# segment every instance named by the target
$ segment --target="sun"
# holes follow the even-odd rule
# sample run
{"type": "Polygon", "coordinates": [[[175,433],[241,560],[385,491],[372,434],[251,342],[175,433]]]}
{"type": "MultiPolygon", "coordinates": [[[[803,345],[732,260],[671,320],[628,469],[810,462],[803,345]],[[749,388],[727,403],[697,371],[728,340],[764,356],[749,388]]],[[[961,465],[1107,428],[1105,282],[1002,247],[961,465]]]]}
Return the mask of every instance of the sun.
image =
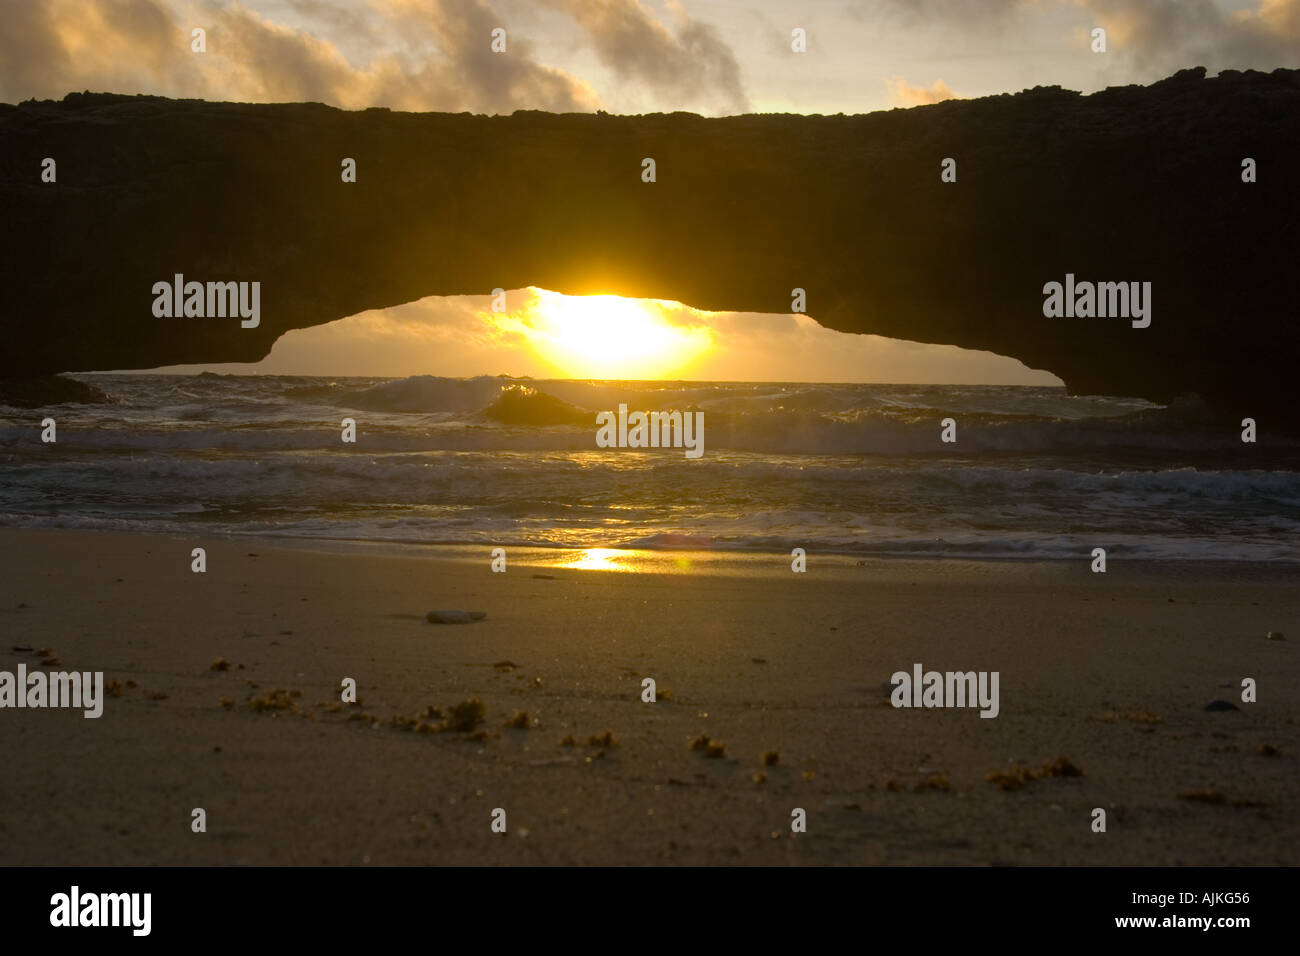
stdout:
{"type": "Polygon", "coordinates": [[[510,314],[492,316],[500,330],[522,334],[539,358],[565,376],[575,378],[654,380],[681,375],[713,346],[712,332],[701,320],[706,315],[679,303],[659,300],[625,298],[612,295],[568,296],[542,289],[529,288],[530,301],[510,314]],[[687,321],[671,321],[669,316],[685,316],[687,321]]]}

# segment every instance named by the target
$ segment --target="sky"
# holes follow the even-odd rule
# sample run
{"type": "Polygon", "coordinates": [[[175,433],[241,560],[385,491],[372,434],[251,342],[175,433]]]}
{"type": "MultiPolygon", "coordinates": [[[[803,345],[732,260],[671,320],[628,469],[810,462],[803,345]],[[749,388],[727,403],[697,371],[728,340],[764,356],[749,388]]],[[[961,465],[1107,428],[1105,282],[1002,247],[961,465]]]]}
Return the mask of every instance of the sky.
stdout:
{"type": "MultiPolygon", "coordinates": [[[[395,110],[506,113],[519,109],[637,113],[685,110],[713,116],[750,112],[858,113],[1056,85],[1085,92],[1157,79],[1198,64],[1210,70],[1300,68],[1300,0],[495,0],[0,0],[0,102],[61,97],[82,90],[252,102],[321,102],[349,110],[381,105],[395,110]],[[1093,52],[1091,30],[1106,30],[1107,52],[1093,52]],[[491,52],[492,30],[505,30],[506,53],[491,52]],[[795,29],[805,31],[806,53],[791,49],[795,29]],[[195,28],[205,30],[203,53],[192,50],[195,28]]],[[[266,362],[242,370],[335,374],[411,374],[412,354],[441,374],[630,371],[615,348],[570,355],[567,367],[545,337],[537,294],[522,289],[511,296],[524,307],[513,330],[485,314],[487,299],[432,299],[285,335],[266,362]]],[[[943,381],[1045,384],[1057,379],[1005,358],[810,328],[807,317],[701,313],[649,306],[611,311],[636,325],[647,308],[660,324],[696,327],[709,345],[660,362],[692,377],[833,381],[943,381]]],[[[549,298],[551,332],[565,320],[587,329],[589,308],[549,298]]]]}
{"type": "Polygon", "coordinates": [[[798,382],[872,382],[910,384],[1060,385],[1060,380],[1049,372],[1028,370],[1020,361],[991,353],[828,330],[808,316],[699,311],[678,303],[598,297],[572,297],[530,288],[507,293],[507,313],[492,313],[490,296],[431,297],[395,308],[376,310],[308,329],[289,331],[276,342],[269,356],[255,366],[240,364],[173,366],[164,371],[187,374],[205,371],[233,374],[353,375],[402,377],[423,374],[456,377],[503,374],[538,378],[798,382]]]}

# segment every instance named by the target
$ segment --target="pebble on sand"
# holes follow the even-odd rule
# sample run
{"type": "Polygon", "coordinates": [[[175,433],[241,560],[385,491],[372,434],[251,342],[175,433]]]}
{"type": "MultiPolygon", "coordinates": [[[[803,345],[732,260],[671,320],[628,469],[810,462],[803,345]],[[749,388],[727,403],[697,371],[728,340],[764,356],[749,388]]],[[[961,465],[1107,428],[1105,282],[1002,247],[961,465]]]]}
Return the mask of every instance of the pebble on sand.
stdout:
{"type": "Polygon", "coordinates": [[[711,739],[707,733],[702,733],[689,741],[689,749],[696,751],[703,751],[706,757],[718,759],[725,756],[726,750],[726,745],[723,741],[711,739]]]}
{"type": "Polygon", "coordinates": [[[1269,631],[1266,636],[1266,639],[1273,641],[1282,641],[1286,639],[1281,632],[1269,631]]]}
{"type": "Polygon", "coordinates": [[[467,624],[485,619],[487,613],[480,611],[446,610],[433,610],[426,613],[426,619],[429,623],[438,624],[467,624]]]}

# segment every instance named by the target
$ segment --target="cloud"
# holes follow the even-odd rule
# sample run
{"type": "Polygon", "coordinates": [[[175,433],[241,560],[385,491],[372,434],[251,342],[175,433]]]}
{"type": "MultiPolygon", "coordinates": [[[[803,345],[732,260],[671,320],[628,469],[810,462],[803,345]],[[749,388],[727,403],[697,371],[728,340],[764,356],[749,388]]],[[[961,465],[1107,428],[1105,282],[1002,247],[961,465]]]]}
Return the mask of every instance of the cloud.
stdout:
{"type": "Polygon", "coordinates": [[[349,107],[361,106],[374,80],[372,72],[355,70],[332,44],[301,32],[269,22],[240,5],[217,13],[206,24],[208,53],[191,56],[211,57],[198,61],[205,66],[209,90],[221,82],[239,91],[238,98],[256,101],[314,101],[349,107]]]}
{"type": "Polygon", "coordinates": [[[942,79],[938,79],[929,87],[909,85],[900,75],[885,79],[885,83],[889,93],[889,98],[892,105],[906,107],[931,104],[950,99],[958,98],[942,79]]]}
{"type": "Polygon", "coordinates": [[[0,0],[0,22],[4,22],[4,30],[0,32],[0,92],[16,100],[9,92],[43,89],[57,82],[59,76],[71,69],[69,54],[59,42],[53,4],[28,3],[23,0],[0,0]]]}
{"type": "Polygon", "coordinates": [[[1137,74],[1147,80],[1169,75],[1178,69],[1202,64],[1211,70],[1300,66],[1300,0],[1245,0],[1239,3],[1226,0],[879,0],[871,7],[852,6],[865,19],[880,19],[913,30],[947,34],[1030,29],[1035,22],[1044,27],[1052,21],[1068,30],[1058,41],[1086,51],[1089,31],[1094,25],[1106,28],[1110,58],[1103,63],[1119,82],[1132,82],[1137,74]],[[1073,26],[1060,16],[1074,11],[1073,26]]]}
{"type": "Polygon", "coordinates": [[[501,20],[483,0],[438,0],[431,26],[436,42],[446,58],[444,71],[453,76],[464,78],[472,88],[478,111],[508,112],[514,109],[525,108],[558,111],[590,110],[599,105],[596,96],[581,82],[561,71],[540,65],[532,57],[532,45],[525,39],[507,36],[507,54],[492,53],[490,42],[492,30],[503,25],[501,20]]]}
{"type": "Polygon", "coordinates": [[[671,0],[667,5],[673,19],[674,31],[659,22],[639,0],[545,0],[550,6],[568,13],[585,32],[601,62],[621,79],[641,82],[668,101],[671,110],[699,102],[734,112],[748,112],[750,103],[743,89],[740,67],[734,55],[713,26],[690,17],[682,3],[671,0]]]}
{"type": "Polygon", "coordinates": [[[1231,11],[1210,0],[1073,0],[1079,6],[1088,11],[1107,32],[1109,55],[1117,55],[1149,77],[1163,76],[1182,66],[1203,65],[1213,72],[1224,69],[1292,67],[1300,65],[1300,0],[1259,0],[1255,6],[1231,11]]]}
{"type": "Polygon", "coordinates": [[[1289,40],[1300,40],[1300,0],[1263,0],[1258,11],[1241,11],[1234,16],[1247,25],[1254,18],[1258,19],[1262,27],[1274,35],[1289,40]]]}
{"type": "Polygon", "coordinates": [[[82,2],[55,0],[34,3],[29,0],[0,0],[0,20],[5,27],[0,33],[0,97],[11,102],[34,96],[58,96],[88,88],[105,89],[106,81],[127,92],[152,91],[157,85],[182,86],[199,82],[200,75],[194,63],[180,54],[189,55],[189,34],[164,6],[154,0],[89,0],[82,2]]]}
{"type": "Polygon", "coordinates": [[[288,6],[303,19],[316,22],[327,32],[346,37],[351,41],[374,43],[380,39],[380,33],[372,9],[366,4],[337,5],[326,0],[285,0],[288,6]]]}
{"type": "MultiPolygon", "coordinates": [[[[385,48],[362,66],[353,65],[330,40],[275,22],[241,5],[198,5],[184,17],[160,0],[0,0],[0,14],[9,28],[0,37],[0,99],[12,101],[33,97],[59,98],[70,91],[86,89],[253,102],[316,101],[351,109],[383,105],[394,109],[499,112],[530,108],[557,111],[592,110],[600,104],[594,92],[576,77],[536,62],[526,41],[511,42],[503,55],[490,52],[491,29],[501,23],[485,0],[440,0],[415,6],[403,0],[372,0],[370,14],[386,14],[400,25],[406,49],[385,48]],[[207,53],[190,50],[190,30],[198,25],[207,31],[207,53]]],[[[355,13],[314,2],[308,12],[326,22],[347,23],[355,13]]]]}
{"type": "MultiPolygon", "coordinates": [[[[756,69],[768,68],[788,43],[788,29],[741,5],[710,7],[727,32],[692,15],[681,0],[554,0],[530,7],[522,0],[143,0],[0,0],[0,101],[61,97],[71,90],[90,90],[260,102],[315,100],[346,108],[504,112],[527,108],[566,111],[596,109],[603,100],[583,79],[546,61],[551,58],[587,64],[623,110],[692,109],[702,112],[745,112],[752,107],[734,44],[746,43],[756,69]],[[208,30],[208,53],[190,52],[190,30],[197,25],[208,30]],[[507,53],[490,52],[490,30],[498,25],[508,29],[507,53]],[[773,46],[766,57],[753,53],[764,41],[773,46]]],[[[989,71],[998,71],[1000,89],[1027,82],[1060,82],[1059,68],[1098,83],[1148,82],[1195,64],[1217,70],[1300,66],[1300,0],[877,0],[854,4],[841,0],[825,29],[884,29],[874,42],[915,40],[917,63],[885,68],[934,76],[934,59],[998,60],[952,78],[966,89],[985,89],[989,71]],[[1097,24],[1108,29],[1109,53],[1087,54],[1087,32],[1097,24]],[[1035,47],[1018,60],[998,45],[1003,42],[1035,47]]],[[[894,104],[914,106],[954,95],[945,84],[917,88],[896,77],[887,81],[894,104]]],[[[840,91],[874,81],[865,65],[838,81],[840,91]]],[[[769,100],[785,73],[756,78],[769,100]]],[[[822,76],[823,96],[835,81],[822,76]]]]}
{"type": "MultiPolygon", "coordinates": [[[[936,23],[960,26],[965,29],[982,25],[999,28],[1024,7],[1041,5],[1041,0],[879,0],[874,14],[909,25],[936,23]]],[[[865,11],[857,7],[859,17],[865,18],[865,11]]]]}

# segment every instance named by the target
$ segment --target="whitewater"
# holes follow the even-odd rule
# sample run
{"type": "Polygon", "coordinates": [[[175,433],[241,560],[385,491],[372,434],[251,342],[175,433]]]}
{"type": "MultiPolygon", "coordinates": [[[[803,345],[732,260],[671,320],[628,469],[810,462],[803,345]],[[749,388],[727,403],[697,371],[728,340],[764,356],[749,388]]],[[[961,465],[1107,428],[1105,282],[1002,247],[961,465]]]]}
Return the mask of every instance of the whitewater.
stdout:
{"type": "Polygon", "coordinates": [[[547,381],[501,377],[380,379],[205,375],[78,375],[112,397],[108,404],[67,404],[34,411],[0,406],[0,525],[125,530],[410,544],[771,552],[792,549],[866,555],[1084,560],[1099,545],[1116,558],[1300,562],[1300,443],[1271,436],[1264,421],[1259,445],[1244,445],[1238,431],[1206,424],[1194,409],[1106,397],[1074,397],[1051,387],[661,382],[547,381]],[[620,406],[702,413],[708,426],[707,454],[696,461],[670,449],[599,448],[595,439],[599,412],[620,406]],[[47,414],[58,421],[57,444],[42,444],[40,422],[47,414]],[[957,421],[957,443],[940,442],[941,419],[957,421]],[[340,441],[342,419],[356,420],[356,444],[340,441]]]}

